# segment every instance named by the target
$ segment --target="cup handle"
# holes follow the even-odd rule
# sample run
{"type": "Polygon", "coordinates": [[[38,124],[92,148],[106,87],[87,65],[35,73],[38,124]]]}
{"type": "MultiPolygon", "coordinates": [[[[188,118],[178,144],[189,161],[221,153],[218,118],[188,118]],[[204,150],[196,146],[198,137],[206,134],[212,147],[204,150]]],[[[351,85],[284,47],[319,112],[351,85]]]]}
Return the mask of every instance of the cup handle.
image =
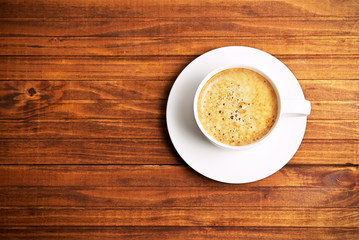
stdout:
{"type": "Polygon", "coordinates": [[[281,116],[286,117],[294,117],[307,116],[310,114],[311,110],[311,105],[310,101],[306,100],[283,100],[281,104],[281,116]]]}

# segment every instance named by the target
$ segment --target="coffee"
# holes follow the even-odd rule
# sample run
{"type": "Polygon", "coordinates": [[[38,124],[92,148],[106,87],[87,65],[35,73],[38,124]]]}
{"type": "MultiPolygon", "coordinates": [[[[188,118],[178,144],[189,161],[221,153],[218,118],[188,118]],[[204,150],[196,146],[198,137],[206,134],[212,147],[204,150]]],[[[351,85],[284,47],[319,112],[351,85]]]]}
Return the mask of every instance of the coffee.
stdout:
{"type": "Polygon", "coordinates": [[[197,104],[197,110],[199,121],[208,134],[218,141],[228,145],[237,146],[241,146],[253,143],[264,137],[270,130],[273,126],[276,120],[278,112],[278,101],[276,93],[271,84],[265,77],[254,71],[243,68],[230,68],[217,73],[208,80],[200,92],[197,104]]]}

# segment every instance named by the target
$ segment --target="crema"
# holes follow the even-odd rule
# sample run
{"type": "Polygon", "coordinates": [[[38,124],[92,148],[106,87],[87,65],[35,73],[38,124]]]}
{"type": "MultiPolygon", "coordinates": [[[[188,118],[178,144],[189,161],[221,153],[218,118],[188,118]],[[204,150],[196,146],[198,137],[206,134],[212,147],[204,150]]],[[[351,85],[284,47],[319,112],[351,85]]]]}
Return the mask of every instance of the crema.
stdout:
{"type": "Polygon", "coordinates": [[[244,68],[231,68],[222,71],[216,74],[209,79],[201,90],[197,104],[197,111],[200,122],[203,127],[214,139],[227,145],[240,146],[253,143],[264,137],[270,130],[273,126],[277,118],[278,110],[278,99],[275,91],[270,82],[262,75],[252,70],[244,68]]]}

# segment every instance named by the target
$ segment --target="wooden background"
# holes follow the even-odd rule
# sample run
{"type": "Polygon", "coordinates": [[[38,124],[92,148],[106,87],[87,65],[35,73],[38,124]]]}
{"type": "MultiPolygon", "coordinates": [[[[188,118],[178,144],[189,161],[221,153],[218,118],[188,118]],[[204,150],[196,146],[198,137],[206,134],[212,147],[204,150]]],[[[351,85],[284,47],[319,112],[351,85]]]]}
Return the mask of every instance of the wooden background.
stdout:
{"type": "Polygon", "coordinates": [[[16,0],[0,0],[0,239],[242,239],[359,239],[359,1],[355,0],[308,0],[255,1],[131,0],[16,0]],[[173,148],[166,129],[165,110],[168,94],[177,76],[188,63],[208,50],[228,45],[240,45],[258,48],[275,56],[288,66],[299,80],[307,99],[313,103],[303,144],[288,165],[275,174],[261,181],[242,185],[227,185],[204,178],[188,167],[173,148]]]}

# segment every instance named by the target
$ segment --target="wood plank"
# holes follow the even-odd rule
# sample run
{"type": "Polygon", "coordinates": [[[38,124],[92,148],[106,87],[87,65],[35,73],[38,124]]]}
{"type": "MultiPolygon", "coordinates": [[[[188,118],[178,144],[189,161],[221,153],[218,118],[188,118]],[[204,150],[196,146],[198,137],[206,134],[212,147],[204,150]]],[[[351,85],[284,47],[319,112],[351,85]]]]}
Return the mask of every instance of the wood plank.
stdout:
{"type": "Polygon", "coordinates": [[[225,46],[248,46],[264,50],[274,55],[308,55],[347,54],[351,55],[359,52],[359,38],[346,36],[318,36],[314,37],[310,36],[299,36],[280,38],[282,37],[262,37],[258,36],[254,37],[217,37],[128,37],[124,38],[112,37],[0,37],[0,56],[60,56],[142,56],[158,55],[166,56],[170,55],[187,56],[201,55],[203,53],[213,49],[225,46]]]}
{"type": "Polygon", "coordinates": [[[71,21],[59,19],[48,19],[44,22],[43,18],[37,19],[2,19],[0,22],[0,36],[3,37],[170,37],[212,37],[219,36],[236,37],[279,36],[283,37],[304,36],[358,36],[359,32],[357,17],[320,18],[316,17],[295,18],[289,17],[263,17],[241,18],[221,18],[220,22],[217,18],[208,18],[207,16],[202,18],[109,18],[101,19],[87,18],[71,19],[71,21]]]}
{"type": "Polygon", "coordinates": [[[164,119],[125,119],[109,120],[101,119],[97,120],[88,119],[84,120],[64,120],[42,121],[18,121],[14,122],[5,120],[0,122],[1,126],[0,131],[0,135],[3,138],[30,138],[34,139],[41,138],[84,138],[88,139],[93,138],[141,138],[164,138],[168,136],[168,133],[166,127],[166,123],[164,119]]]}
{"type": "MultiPolygon", "coordinates": [[[[355,166],[297,166],[289,165],[283,168],[279,171],[271,176],[262,180],[243,185],[233,185],[217,182],[204,177],[196,172],[186,165],[66,165],[45,165],[35,166],[0,165],[0,187],[58,187],[79,189],[89,187],[128,188],[129,192],[132,187],[159,187],[158,189],[169,187],[199,187],[208,188],[208,190],[219,191],[263,190],[261,194],[265,195],[270,193],[270,188],[286,187],[291,189],[296,188],[302,188],[318,190],[331,188],[334,190],[357,190],[357,185],[359,178],[359,169],[355,166]]],[[[356,197],[358,192],[353,195],[348,197],[356,197]]],[[[167,196],[172,193],[166,191],[164,194],[168,194],[167,196]]],[[[276,194],[274,189],[272,194],[276,194]]],[[[5,194],[2,198],[6,198],[5,194]]]]}
{"type": "MultiPolygon", "coordinates": [[[[172,83],[171,81],[74,81],[70,82],[62,81],[0,81],[0,119],[54,119],[69,119],[106,118],[110,119],[125,118],[163,118],[165,113],[165,105],[172,83]]],[[[301,80],[300,83],[307,99],[312,102],[312,112],[308,119],[315,120],[331,119],[336,120],[353,120],[358,119],[359,81],[343,80],[301,80]]]]}
{"type": "Polygon", "coordinates": [[[290,164],[350,164],[359,165],[359,141],[354,141],[342,140],[344,141],[332,140],[325,141],[321,140],[316,141],[314,140],[304,140],[293,158],[291,159],[290,164]]]}
{"type": "Polygon", "coordinates": [[[329,79],[333,80],[340,79],[357,79],[357,77],[353,74],[357,74],[355,69],[359,64],[359,59],[356,59],[355,55],[344,60],[345,56],[337,56],[329,55],[331,56],[313,57],[309,56],[309,57],[303,59],[299,59],[293,55],[291,59],[285,57],[277,56],[279,60],[283,62],[293,73],[297,79],[322,79],[326,80],[329,79]],[[345,71],[350,71],[346,74],[345,71]],[[349,64],[346,67],[345,64],[349,64]],[[331,73],[324,73],[329,72],[331,73]]]}
{"type": "MultiPolygon", "coordinates": [[[[308,100],[336,101],[340,102],[342,103],[346,101],[359,100],[359,81],[344,81],[330,80],[324,81],[320,80],[314,81],[299,81],[305,95],[308,100]]],[[[324,108],[326,106],[319,106],[324,108]]]]}
{"type": "Polygon", "coordinates": [[[37,226],[41,227],[48,226],[158,226],[240,226],[297,227],[357,227],[359,220],[359,213],[357,208],[274,208],[231,208],[229,207],[205,208],[165,208],[137,207],[135,208],[26,208],[0,208],[0,213],[2,217],[0,220],[0,226],[4,227],[37,226]]]}
{"type": "Polygon", "coordinates": [[[311,0],[300,3],[294,0],[225,1],[203,0],[193,2],[174,0],[133,1],[93,0],[86,1],[54,0],[14,1],[4,0],[0,5],[0,48],[5,50],[0,56],[0,80],[9,80],[0,91],[0,238],[84,238],[91,239],[106,238],[147,239],[155,236],[159,239],[236,239],[240,236],[246,239],[289,239],[359,239],[359,168],[359,121],[358,117],[359,89],[358,21],[359,4],[356,0],[318,2],[311,0]],[[169,90],[178,73],[196,56],[217,46],[248,44],[272,53],[285,63],[301,81],[305,95],[313,104],[313,113],[310,117],[304,142],[290,164],[269,178],[246,185],[229,185],[215,182],[201,176],[184,164],[173,148],[167,133],[165,119],[165,106],[169,90]]]}
{"type": "MultiPolygon", "coordinates": [[[[26,118],[41,111],[47,111],[46,108],[59,109],[55,111],[65,112],[72,109],[68,107],[72,105],[78,109],[74,111],[81,111],[80,105],[94,105],[91,111],[94,114],[99,111],[104,112],[110,107],[114,114],[121,109],[117,108],[122,104],[122,109],[137,103],[143,103],[147,101],[147,105],[158,108],[157,104],[153,105],[153,101],[158,101],[160,105],[168,96],[173,83],[172,81],[70,81],[0,81],[0,106],[1,116],[11,115],[13,118],[20,117],[23,111],[26,118]],[[74,103],[81,104],[76,107],[74,103]],[[120,103],[127,103],[125,105],[120,103]]],[[[163,107],[160,107],[161,111],[165,111],[163,107]]],[[[107,118],[111,117],[108,113],[107,118]]],[[[121,113],[117,114],[126,114],[125,112],[121,113]]]]}
{"type": "MultiPolygon", "coordinates": [[[[76,100],[81,100],[78,102],[93,101],[91,102],[101,101],[105,102],[118,101],[118,102],[132,100],[167,100],[173,81],[168,80],[166,81],[123,81],[119,80],[115,81],[49,81],[45,80],[41,81],[33,81],[0,81],[0,107],[11,109],[11,108],[32,103],[42,106],[43,103],[60,103],[61,101],[70,102],[76,100]]],[[[347,102],[355,102],[359,101],[359,81],[347,80],[299,80],[305,96],[311,101],[324,102],[330,102],[333,104],[343,104],[347,102]]],[[[320,108],[326,106],[317,106],[320,108]]]]}
{"type": "MultiPolygon", "coordinates": [[[[173,56],[117,57],[101,57],[97,56],[91,57],[21,57],[17,56],[13,57],[8,56],[4,57],[0,57],[0,80],[99,80],[103,81],[134,80],[143,81],[160,80],[171,81],[175,80],[178,75],[196,56],[191,57],[187,56],[173,56]]],[[[357,79],[359,74],[359,56],[355,55],[315,55],[313,56],[293,55],[276,56],[280,60],[291,70],[298,79],[322,79],[326,80],[349,79],[347,80],[357,79]]]]}
{"type": "MultiPolygon", "coordinates": [[[[164,118],[166,101],[173,81],[50,81],[0,81],[0,119],[46,119],[50,120],[59,119],[72,119],[105,118],[109,119],[126,118],[164,118]]],[[[331,119],[336,120],[353,120],[358,119],[359,81],[345,80],[299,80],[306,98],[312,102],[312,112],[308,119],[317,120],[331,119]]]]}
{"type": "MultiPolygon", "coordinates": [[[[29,120],[44,119],[48,120],[65,119],[122,119],[127,118],[148,119],[165,118],[167,100],[68,100],[57,100],[53,99],[45,101],[39,96],[34,98],[30,97],[20,99],[19,95],[11,99],[10,95],[0,96],[0,99],[7,99],[6,103],[0,100],[0,120],[18,120],[25,119],[29,120]]],[[[311,113],[308,118],[312,120],[323,120],[327,119],[334,120],[354,120],[359,119],[359,101],[348,102],[328,101],[311,101],[311,113]]]]}
{"type": "Polygon", "coordinates": [[[145,227],[131,226],[129,227],[40,227],[27,227],[5,228],[0,229],[0,238],[5,239],[53,239],[85,239],[89,240],[116,239],[139,240],[150,239],[155,235],[157,239],[166,240],[182,240],[193,239],[200,240],[217,239],[236,240],[240,238],[251,240],[257,240],[265,236],[265,239],[272,240],[301,240],[305,239],[322,240],[336,240],[341,239],[354,240],[359,237],[359,228],[350,228],[340,227],[336,228],[320,227],[175,227],[159,227],[155,226],[145,227]]]}
{"type": "Polygon", "coordinates": [[[274,187],[264,189],[258,188],[242,190],[234,189],[214,189],[211,187],[166,187],[166,190],[162,187],[89,187],[82,188],[78,187],[73,188],[53,187],[29,188],[23,186],[11,188],[0,188],[1,192],[0,199],[0,206],[5,207],[34,207],[38,206],[45,207],[128,207],[225,207],[256,207],[259,205],[264,208],[269,207],[289,207],[294,208],[298,207],[313,208],[320,206],[321,208],[332,207],[340,208],[355,207],[359,207],[359,193],[358,188],[353,190],[328,188],[312,189],[298,187],[285,189],[274,187]]]}
{"type": "Polygon", "coordinates": [[[359,102],[355,101],[356,102],[334,101],[311,101],[311,113],[308,118],[308,119],[315,120],[322,120],[326,119],[331,120],[352,120],[359,119],[359,102]]]}
{"type": "Polygon", "coordinates": [[[340,120],[327,121],[323,120],[309,120],[307,123],[307,128],[305,134],[305,139],[359,139],[359,121],[345,120],[346,121],[340,120]]]}
{"type": "MultiPolygon", "coordinates": [[[[27,139],[2,140],[0,142],[0,163],[3,164],[182,164],[182,161],[175,151],[169,139],[113,139],[109,140],[103,139],[98,140],[94,139],[81,140],[55,139],[38,140],[34,139],[30,141],[27,139]]],[[[357,162],[350,158],[352,151],[344,151],[346,157],[340,158],[346,162],[357,162]]],[[[345,148],[345,150],[355,148],[355,146],[345,148]]]]}
{"type": "Polygon", "coordinates": [[[177,76],[188,63],[194,59],[194,57],[148,57],[87,57],[73,58],[51,57],[0,57],[0,80],[94,80],[98,81],[115,80],[139,80],[143,81],[174,80],[177,76]]]}
{"type": "Polygon", "coordinates": [[[85,100],[85,101],[78,100],[72,101],[60,101],[52,103],[45,101],[30,100],[25,102],[18,102],[14,107],[4,106],[0,103],[0,119],[46,119],[50,120],[61,119],[121,119],[126,118],[149,119],[164,118],[167,100],[136,100],[114,101],[101,100],[89,101],[85,100]]]}
{"type": "MultiPolygon", "coordinates": [[[[29,138],[33,139],[48,138],[54,139],[59,138],[80,138],[85,139],[98,138],[104,138],[108,139],[115,138],[133,138],[137,139],[146,138],[167,138],[168,134],[165,119],[88,119],[72,120],[63,119],[59,120],[34,120],[28,121],[18,120],[20,121],[0,120],[0,135],[3,139],[14,138],[29,138]]],[[[333,139],[342,140],[359,140],[359,120],[308,120],[305,136],[305,139],[316,139],[329,140],[333,139]]]]}
{"type": "MultiPolygon", "coordinates": [[[[0,140],[0,163],[3,164],[182,164],[184,163],[173,147],[169,138],[163,139],[78,139],[30,139],[4,139],[0,140]]],[[[355,165],[359,165],[359,141],[337,140],[304,140],[289,164],[324,164],[345,165],[343,164],[355,165]]]]}
{"type": "Polygon", "coordinates": [[[55,1],[35,0],[30,3],[27,1],[3,1],[0,17],[5,18],[17,18],[21,17],[36,18],[41,18],[66,17],[70,18],[82,16],[85,17],[103,17],[107,18],[122,17],[182,17],[182,18],[205,17],[209,16],[216,17],[224,17],[228,16],[235,17],[247,17],[258,16],[263,17],[270,16],[275,17],[290,16],[295,17],[318,16],[358,16],[358,2],[354,0],[344,1],[346,2],[326,1],[319,2],[314,0],[297,3],[299,2],[293,0],[271,1],[262,0],[256,1],[243,1],[239,2],[234,0],[225,1],[220,4],[214,0],[188,1],[190,0],[165,0],[143,1],[139,0],[123,1],[113,1],[109,0],[97,1],[89,1],[85,2],[79,1],[74,2],[69,0],[55,1]],[[63,13],[66,13],[65,17],[63,13]]]}

